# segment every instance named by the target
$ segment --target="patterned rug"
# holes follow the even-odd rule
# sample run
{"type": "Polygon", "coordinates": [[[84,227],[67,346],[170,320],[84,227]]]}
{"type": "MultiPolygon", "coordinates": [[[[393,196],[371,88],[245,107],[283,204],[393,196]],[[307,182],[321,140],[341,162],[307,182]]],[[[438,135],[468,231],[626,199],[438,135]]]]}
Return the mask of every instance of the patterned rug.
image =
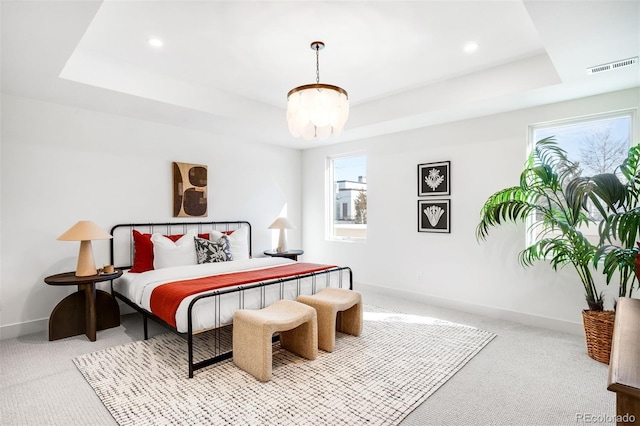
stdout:
{"type": "Polygon", "coordinates": [[[358,337],[338,333],[335,352],[329,353],[320,351],[317,360],[309,361],[274,346],[272,380],[263,384],[238,368],[230,360],[196,371],[193,379],[187,379],[187,345],[183,339],[171,333],[84,355],[74,359],[75,364],[117,422],[121,425],[350,425],[395,425],[439,388],[496,336],[492,333],[466,326],[431,318],[390,312],[366,306],[363,334],[358,337]]]}

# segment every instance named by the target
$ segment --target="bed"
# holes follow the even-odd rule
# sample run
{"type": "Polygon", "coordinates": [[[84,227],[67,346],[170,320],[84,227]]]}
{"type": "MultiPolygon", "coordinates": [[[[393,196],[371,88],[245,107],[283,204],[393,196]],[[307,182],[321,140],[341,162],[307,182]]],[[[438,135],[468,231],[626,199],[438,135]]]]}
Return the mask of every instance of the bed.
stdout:
{"type": "MultiPolygon", "coordinates": [[[[232,325],[233,313],[238,309],[261,309],[281,299],[295,300],[300,294],[314,294],[326,287],[353,288],[352,270],[348,267],[299,262],[281,257],[252,257],[251,224],[246,221],[211,222],[136,223],[115,225],[111,230],[110,258],[113,265],[124,272],[121,277],[111,282],[111,291],[114,296],[143,315],[144,339],[148,339],[148,318],[157,321],[186,339],[188,348],[188,376],[193,377],[194,371],[232,357],[232,351],[222,348],[220,329],[232,325]],[[194,362],[194,335],[205,332],[208,357],[194,362]],[[192,257],[195,240],[196,258],[192,257]]],[[[203,339],[198,339],[198,345],[203,344],[203,339]]]]}

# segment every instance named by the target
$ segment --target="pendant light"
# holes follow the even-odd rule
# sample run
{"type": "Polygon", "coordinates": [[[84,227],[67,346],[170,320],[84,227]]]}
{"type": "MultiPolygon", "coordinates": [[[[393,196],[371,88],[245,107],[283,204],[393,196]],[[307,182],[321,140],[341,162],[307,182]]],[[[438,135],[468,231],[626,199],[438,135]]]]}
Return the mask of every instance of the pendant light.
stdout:
{"type": "Polygon", "coordinates": [[[316,53],[316,83],[297,87],[289,91],[287,97],[287,119],[289,130],[294,137],[301,137],[307,140],[315,138],[322,140],[326,139],[330,136],[340,134],[348,118],[349,112],[348,93],[340,87],[332,85],[320,83],[319,66],[319,51],[325,47],[324,43],[320,41],[313,41],[310,46],[316,53]]]}

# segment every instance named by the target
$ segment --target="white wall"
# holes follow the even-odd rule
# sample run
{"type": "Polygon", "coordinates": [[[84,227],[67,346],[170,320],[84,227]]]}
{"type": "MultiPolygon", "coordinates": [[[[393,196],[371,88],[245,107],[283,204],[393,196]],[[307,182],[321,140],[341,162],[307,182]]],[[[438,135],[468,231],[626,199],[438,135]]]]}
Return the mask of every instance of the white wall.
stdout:
{"type": "MultiPolygon", "coordinates": [[[[246,144],[218,138],[210,134],[113,115],[2,94],[1,210],[0,337],[6,338],[43,329],[52,309],[61,299],[75,290],[71,287],[55,287],[44,284],[43,278],[52,274],[75,270],[79,243],[56,241],[57,237],[79,220],[92,220],[107,230],[118,223],[179,221],[172,217],[171,161],[207,164],[209,180],[209,220],[249,220],[253,225],[253,256],[262,256],[262,251],[274,247],[275,231],[266,229],[285,207],[291,221],[301,224],[300,151],[272,146],[246,144]]],[[[108,263],[108,241],[94,241],[93,245],[97,265],[108,263]]],[[[288,232],[291,247],[300,247],[301,233],[299,228],[288,232]]]]}
{"type": "MultiPolygon", "coordinates": [[[[544,262],[524,270],[518,263],[517,255],[525,246],[525,226],[510,225],[492,229],[488,241],[478,244],[475,234],[480,208],[489,195],[500,189],[517,184],[526,156],[527,128],[529,124],[640,106],[640,88],[626,91],[442,125],[304,151],[302,160],[303,176],[303,238],[306,260],[352,266],[356,288],[397,294],[435,304],[562,330],[581,332],[581,310],[586,308],[582,284],[569,266],[557,274],[544,262]],[[365,244],[325,240],[323,225],[325,218],[325,156],[364,150],[367,156],[368,208],[368,238],[365,244]],[[417,164],[451,160],[451,234],[417,233],[417,164]]],[[[605,287],[601,275],[596,275],[607,297],[610,309],[616,285],[605,287]]]]}
{"type": "MultiPolygon", "coordinates": [[[[580,332],[580,310],[586,308],[581,285],[570,268],[555,274],[545,263],[524,270],[517,262],[517,254],[524,246],[524,227],[508,226],[493,230],[488,241],[479,245],[474,236],[481,206],[489,194],[516,182],[526,155],[527,124],[640,106],[639,88],[590,98],[443,125],[304,151],[223,140],[207,133],[2,94],[1,195],[0,338],[43,330],[52,308],[73,288],[46,286],[44,276],[75,269],[78,243],[56,241],[57,237],[78,220],[91,219],[106,229],[119,222],[171,221],[171,161],[206,164],[209,168],[209,220],[246,219],[253,223],[255,256],[272,246],[276,237],[267,227],[285,206],[298,229],[288,231],[289,246],[305,248],[304,260],[352,266],[357,288],[368,288],[489,315],[580,332]],[[365,244],[327,241],[324,235],[325,156],[363,150],[368,155],[368,239],[365,244]],[[452,164],[452,234],[417,233],[417,163],[451,160],[452,164]]],[[[108,262],[108,242],[95,241],[94,248],[97,264],[108,262]]],[[[610,305],[615,287],[604,287],[610,305]]]]}

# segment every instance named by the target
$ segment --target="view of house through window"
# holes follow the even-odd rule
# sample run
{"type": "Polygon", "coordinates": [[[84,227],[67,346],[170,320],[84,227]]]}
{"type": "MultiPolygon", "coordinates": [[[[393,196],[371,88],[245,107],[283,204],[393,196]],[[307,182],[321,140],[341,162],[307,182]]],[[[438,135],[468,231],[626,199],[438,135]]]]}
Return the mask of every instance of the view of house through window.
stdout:
{"type": "MultiPolygon", "coordinates": [[[[632,142],[635,115],[635,111],[624,111],[620,112],[609,113],[530,126],[530,146],[534,147],[536,142],[544,138],[553,136],[561,148],[566,151],[569,160],[578,165],[575,176],[590,176],[602,173],[613,173],[626,157],[632,142]]],[[[594,224],[581,231],[591,239],[595,240],[597,235],[597,225],[594,224]]],[[[594,208],[590,208],[590,218],[595,221],[601,220],[600,213],[594,208]]],[[[537,236],[529,232],[528,239],[532,243],[537,236]]],[[[619,178],[623,178],[618,172],[619,178]]]]}
{"type": "Polygon", "coordinates": [[[367,191],[366,168],[366,156],[362,154],[328,158],[328,179],[330,187],[329,214],[329,230],[328,235],[330,239],[365,239],[367,234],[367,191]]]}

